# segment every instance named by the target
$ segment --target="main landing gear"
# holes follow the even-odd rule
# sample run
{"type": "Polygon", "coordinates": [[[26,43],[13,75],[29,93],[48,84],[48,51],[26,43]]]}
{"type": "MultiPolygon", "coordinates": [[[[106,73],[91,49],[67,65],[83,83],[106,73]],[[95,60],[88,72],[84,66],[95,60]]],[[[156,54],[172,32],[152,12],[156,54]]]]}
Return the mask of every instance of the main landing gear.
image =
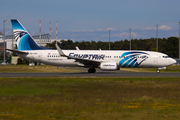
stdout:
{"type": "Polygon", "coordinates": [[[94,68],[89,68],[88,71],[88,73],[95,73],[96,71],[96,69],[94,68]]]}

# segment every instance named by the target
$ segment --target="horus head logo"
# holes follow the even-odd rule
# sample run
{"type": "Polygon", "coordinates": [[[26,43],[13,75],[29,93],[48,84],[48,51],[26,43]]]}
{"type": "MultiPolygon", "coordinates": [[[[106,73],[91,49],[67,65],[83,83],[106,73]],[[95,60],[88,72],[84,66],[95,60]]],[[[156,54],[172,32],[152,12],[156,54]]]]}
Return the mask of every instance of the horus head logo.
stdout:
{"type": "Polygon", "coordinates": [[[15,30],[14,33],[15,40],[18,42],[25,34],[26,34],[28,33],[23,30],[15,30]]]}
{"type": "Polygon", "coordinates": [[[125,52],[125,54],[124,52],[120,58],[119,66],[124,67],[138,67],[143,61],[147,59],[149,54],[148,54],[144,52],[125,52]]]}

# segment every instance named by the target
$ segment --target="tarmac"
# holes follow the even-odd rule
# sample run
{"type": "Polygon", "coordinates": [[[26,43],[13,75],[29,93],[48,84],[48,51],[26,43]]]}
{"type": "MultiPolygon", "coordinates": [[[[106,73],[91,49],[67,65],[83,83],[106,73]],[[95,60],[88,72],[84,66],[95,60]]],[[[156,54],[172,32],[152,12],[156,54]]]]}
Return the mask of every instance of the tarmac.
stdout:
{"type": "Polygon", "coordinates": [[[180,77],[180,73],[178,72],[163,72],[159,73],[153,72],[137,72],[121,71],[105,71],[97,70],[96,73],[88,73],[87,71],[81,72],[65,73],[0,73],[0,77],[180,77]]]}

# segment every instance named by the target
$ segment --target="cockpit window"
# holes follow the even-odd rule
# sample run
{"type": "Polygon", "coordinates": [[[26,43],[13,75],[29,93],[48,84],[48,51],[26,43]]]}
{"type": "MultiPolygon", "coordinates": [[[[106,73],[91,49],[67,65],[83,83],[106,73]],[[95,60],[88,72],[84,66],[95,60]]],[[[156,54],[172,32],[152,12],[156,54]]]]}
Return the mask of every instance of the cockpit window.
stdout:
{"type": "Polygon", "coordinates": [[[161,56],[164,58],[169,58],[169,56],[161,56]]]}

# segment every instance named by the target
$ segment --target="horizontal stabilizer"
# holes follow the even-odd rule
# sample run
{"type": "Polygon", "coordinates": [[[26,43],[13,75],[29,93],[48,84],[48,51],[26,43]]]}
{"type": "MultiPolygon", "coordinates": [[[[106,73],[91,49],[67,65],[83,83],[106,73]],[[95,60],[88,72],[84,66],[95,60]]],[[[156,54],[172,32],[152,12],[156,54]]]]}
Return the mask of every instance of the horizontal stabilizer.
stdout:
{"type": "Polygon", "coordinates": [[[28,54],[28,52],[18,51],[18,50],[6,49],[6,50],[19,54],[28,54]]]}

